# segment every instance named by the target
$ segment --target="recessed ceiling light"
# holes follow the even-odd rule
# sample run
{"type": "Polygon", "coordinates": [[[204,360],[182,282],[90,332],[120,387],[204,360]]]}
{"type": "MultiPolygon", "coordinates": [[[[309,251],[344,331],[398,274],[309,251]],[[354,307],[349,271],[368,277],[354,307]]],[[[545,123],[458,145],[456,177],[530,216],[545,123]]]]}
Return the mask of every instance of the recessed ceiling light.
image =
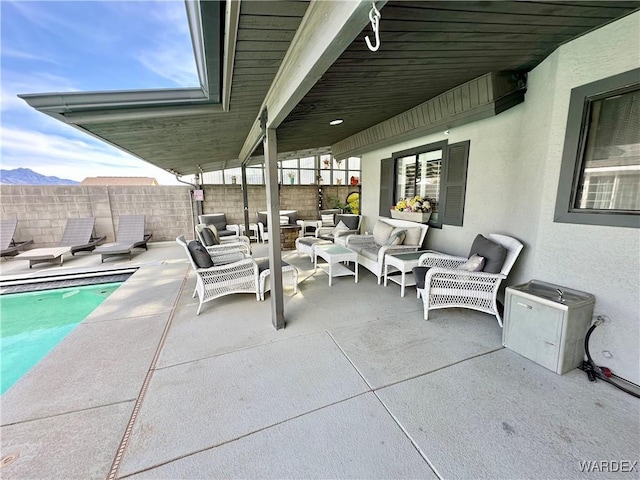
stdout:
{"type": "Polygon", "coordinates": [[[344,122],[344,120],[342,119],[336,119],[334,120],[329,122],[330,125],[335,126],[333,125],[338,125],[344,122]]]}

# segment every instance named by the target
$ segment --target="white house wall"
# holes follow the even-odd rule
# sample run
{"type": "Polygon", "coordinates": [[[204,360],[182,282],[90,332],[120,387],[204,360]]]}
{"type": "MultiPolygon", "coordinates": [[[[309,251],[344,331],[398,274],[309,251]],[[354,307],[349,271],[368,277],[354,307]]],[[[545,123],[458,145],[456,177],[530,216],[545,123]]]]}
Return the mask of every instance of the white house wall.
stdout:
{"type": "Polygon", "coordinates": [[[537,279],[592,293],[596,296],[595,315],[602,314],[611,319],[611,323],[598,328],[591,338],[591,352],[596,363],[610,367],[615,373],[640,384],[640,235],[638,229],[555,223],[553,218],[571,88],[640,67],[640,13],[636,13],[581,37],[561,47],[530,73],[525,102],[495,117],[452,129],[448,136],[440,133],[362,154],[362,211],[365,218],[363,229],[371,231],[378,215],[380,175],[380,160],[391,156],[393,152],[447,139],[450,143],[471,140],[464,220],[464,227],[445,226],[441,229],[430,229],[426,242],[427,248],[465,255],[476,233],[509,233],[524,242],[525,248],[506,284],[515,284],[537,279]],[[604,350],[611,352],[613,359],[602,356],[604,350]]]}

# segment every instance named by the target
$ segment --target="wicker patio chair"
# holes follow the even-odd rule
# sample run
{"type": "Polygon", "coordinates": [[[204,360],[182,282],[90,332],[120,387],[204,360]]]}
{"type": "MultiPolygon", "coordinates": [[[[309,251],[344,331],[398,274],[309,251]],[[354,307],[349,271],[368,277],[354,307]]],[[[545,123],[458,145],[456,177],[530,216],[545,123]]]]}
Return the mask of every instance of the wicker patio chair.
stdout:
{"type": "Polygon", "coordinates": [[[195,229],[198,239],[207,250],[213,261],[217,265],[234,262],[251,256],[251,252],[249,238],[245,236],[231,237],[238,241],[222,241],[217,235],[216,226],[199,224],[195,229]],[[208,237],[209,233],[214,236],[214,244],[209,245],[208,237]]]}
{"type": "Polygon", "coordinates": [[[251,258],[247,258],[231,263],[204,268],[199,268],[191,253],[184,236],[180,234],[175,241],[182,246],[196,274],[196,286],[193,295],[199,297],[199,306],[196,313],[198,316],[204,303],[226,295],[238,293],[252,293],[256,295],[256,300],[260,301],[259,284],[259,273],[257,263],[251,258]]]}
{"type": "MultiPolygon", "coordinates": [[[[469,258],[453,256],[438,252],[424,253],[419,260],[419,266],[424,267],[430,267],[426,272],[424,279],[424,288],[420,288],[420,282],[418,278],[417,286],[418,294],[423,298],[424,312],[424,319],[428,320],[429,310],[454,307],[471,309],[495,315],[500,326],[504,326],[497,305],[497,293],[502,280],[506,279],[523,247],[521,242],[510,236],[495,234],[489,234],[488,240],[507,249],[502,266],[497,273],[491,273],[484,271],[472,271],[462,270],[457,268],[469,260],[469,258]]],[[[420,271],[419,267],[413,271],[420,271]]]]}

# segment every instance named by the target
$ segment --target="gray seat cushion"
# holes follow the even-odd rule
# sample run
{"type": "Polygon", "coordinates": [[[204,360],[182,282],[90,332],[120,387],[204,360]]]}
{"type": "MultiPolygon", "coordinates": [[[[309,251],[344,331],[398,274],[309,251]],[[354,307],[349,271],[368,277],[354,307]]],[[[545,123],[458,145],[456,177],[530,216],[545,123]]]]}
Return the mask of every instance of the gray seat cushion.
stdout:
{"type": "Polygon", "coordinates": [[[303,245],[310,246],[320,242],[320,243],[324,243],[326,241],[320,238],[308,237],[301,237],[298,239],[298,243],[303,245]]]}
{"type": "Polygon", "coordinates": [[[485,258],[485,263],[483,271],[489,273],[499,273],[501,270],[507,254],[507,250],[502,246],[486,238],[482,235],[478,234],[473,243],[469,254],[469,258],[475,254],[485,258]]]}
{"type": "Polygon", "coordinates": [[[215,265],[214,264],[209,254],[203,245],[198,241],[192,241],[188,243],[188,249],[192,257],[194,262],[198,268],[209,268],[215,265]]]}
{"type": "Polygon", "coordinates": [[[366,247],[361,249],[358,253],[364,257],[374,261],[378,261],[378,253],[381,247],[377,245],[376,246],[372,246],[366,247]]]}

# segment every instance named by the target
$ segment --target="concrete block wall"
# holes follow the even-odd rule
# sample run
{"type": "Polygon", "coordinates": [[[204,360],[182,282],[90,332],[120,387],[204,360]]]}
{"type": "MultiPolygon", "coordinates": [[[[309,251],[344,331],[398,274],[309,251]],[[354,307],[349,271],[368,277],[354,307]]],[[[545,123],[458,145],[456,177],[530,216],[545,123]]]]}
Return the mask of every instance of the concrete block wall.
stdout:
{"type": "MultiPolygon", "coordinates": [[[[34,186],[0,185],[1,218],[6,219],[18,218],[18,226],[15,237],[16,241],[34,240],[33,247],[49,247],[57,245],[62,235],[68,217],[96,217],[94,233],[99,236],[107,235],[107,242],[115,241],[119,217],[123,215],[142,214],[146,216],[146,231],[153,234],[151,241],[171,241],[181,234],[193,238],[195,208],[191,200],[191,188],[187,186],[54,186],[42,185],[34,186]]],[[[242,189],[240,185],[205,185],[204,213],[226,213],[229,224],[244,222],[242,189]]],[[[318,185],[282,185],[280,189],[281,210],[298,210],[300,219],[318,219],[318,185]]],[[[266,189],[264,185],[248,185],[249,220],[256,222],[256,212],[266,210],[266,189]]],[[[337,196],[343,201],[353,188],[346,186],[323,186],[324,208],[331,208],[328,196],[337,196]]]]}
{"type": "Polygon", "coordinates": [[[145,215],[145,227],[147,232],[153,234],[151,241],[159,241],[174,240],[178,235],[185,234],[189,239],[193,230],[193,219],[194,211],[192,207],[190,187],[177,186],[108,186],[111,215],[111,223],[116,233],[119,215],[145,215]]]}
{"type": "Polygon", "coordinates": [[[193,220],[189,188],[180,186],[158,186],[152,187],[128,186],[34,186],[0,185],[1,215],[3,219],[18,218],[18,226],[14,239],[18,241],[33,239],[33,247],[48,247],[55,246],[62,236],[67,218],[84,217],[96,217],[94,233],[99,236],[106,235],[108,242],[114,241],[117,230],[117,222],[120,215],[135,214],[144,214],[146,218],[146,230],[153,234],[152,241],[174,240],[180,234],[190,234],[193,230],[193,220]]]}
{"type": "MultiPolygon", "coordinates": [[[[235,224],[244,222],[242,189],[240,185],[204,185],[204,193],[203,212],[207,214],[218,213],[226,213],[228,223],[235,224]]],[[[318,219],[318,185],[281,185],[280,190],[280,206],[282,210],[297,210],[301,219],[318,219]]],[[[249,215],[249,222],[255,222],[257,218],[257,212],[267,210],[266,189],[265,185],[249,185],[247,191],[249,215]]],[[[329,201],[329,196],[336,196],[344,202],[349,192],[353,191],[354,187],[342,186],[322,186],[323,194],[324,208],[331,208],[329,201]]]]}

